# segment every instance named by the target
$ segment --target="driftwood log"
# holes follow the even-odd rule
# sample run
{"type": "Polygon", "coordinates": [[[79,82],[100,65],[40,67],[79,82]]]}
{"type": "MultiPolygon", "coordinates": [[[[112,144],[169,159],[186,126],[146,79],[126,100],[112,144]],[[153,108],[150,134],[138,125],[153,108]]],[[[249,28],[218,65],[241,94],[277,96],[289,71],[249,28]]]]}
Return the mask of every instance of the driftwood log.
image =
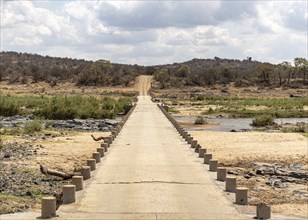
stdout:
{"type": "Polygon", "coordinates": [[[95,138],[94,135],[91,135],[91,136],[95,142],[96,141],[105,140],[106,138],[107,137],[102,137],[102,136],[95,138]]]}
{"type": "Polygon", "coordinates": [[[76,174],[72,173],[66,173],[59,171],[51,169],[48,169],[42,165],[40,165],[40,169],[41,173],[45,174],[46,175],[50,175],[59,177],[64,179],[65,180],[70,179],[76,174]]]}

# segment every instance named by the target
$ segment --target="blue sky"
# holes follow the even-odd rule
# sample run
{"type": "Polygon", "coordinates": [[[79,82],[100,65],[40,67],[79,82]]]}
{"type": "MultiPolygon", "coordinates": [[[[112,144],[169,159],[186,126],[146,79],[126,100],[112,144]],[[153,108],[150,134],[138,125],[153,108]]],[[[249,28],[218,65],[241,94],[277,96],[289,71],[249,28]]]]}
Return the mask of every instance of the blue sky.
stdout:
{"type": "Polygon", "coordinates": [[[1,51],[14,51],[34,53],[51,56],[79,58],[91,60],[104,59],[119,63],[149,65],[171,63],[185,61],[194,58],[212,58],[216,56],[223,58],[244,59],[249,55],[255,60],[276,63],[284,61],[292,61],[294,57],[307,57],[307,33],[308,5],[307,1],[194,1],[62,1],[28,1],[24,0],[8,1],[1,0],[1,51]]]}

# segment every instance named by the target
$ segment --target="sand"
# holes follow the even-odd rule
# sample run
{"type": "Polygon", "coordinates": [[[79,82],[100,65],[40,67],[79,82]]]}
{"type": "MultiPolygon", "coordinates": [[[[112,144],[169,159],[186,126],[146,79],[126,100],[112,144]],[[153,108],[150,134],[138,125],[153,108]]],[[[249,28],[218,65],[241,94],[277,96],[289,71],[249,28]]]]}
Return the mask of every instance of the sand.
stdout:
{"type": "Polygon", "coordinates": [[[307,216],[308,210],[308,198],[302,197],[301,198],[294,196],[294,191],[299,190],[308,192],[308,188],[307,184],[284,183],[288,186],[285,188],[278,188],[267,185],[268,177],[256,175],[254,178],[247,179],[243,176],[248,173],[255,173],[255,163],[266,164],[270,165],[275,164],[283,165],[300,164],[306,171],[308,167],[308,138],[300,134],[292,133],[276,133],[254,132],[235,133],[231,132],[194,131],[190,131],[192,135],[202,147],[207,149],[208,152],[213,154],[213,158],[218,159],[221,166],[226,166],[228,170],[239,172],[238,179],[238,184],[250,188],[250,204],[255,204],[261,201],[264,201],[270,204],[273,212],[286,215],[303,216],[307,216]],[[263,190],[257,190],[258,188],[263,190]]]}

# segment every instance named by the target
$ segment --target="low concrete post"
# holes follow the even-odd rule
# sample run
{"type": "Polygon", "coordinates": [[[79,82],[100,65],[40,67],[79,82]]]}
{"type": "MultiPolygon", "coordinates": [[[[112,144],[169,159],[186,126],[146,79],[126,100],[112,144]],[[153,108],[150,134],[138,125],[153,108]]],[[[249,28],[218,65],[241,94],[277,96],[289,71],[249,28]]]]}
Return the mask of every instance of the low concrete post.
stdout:
{"type": "Polygon", "coordinates": [[[184,138],[186,141],[187,133],[185,131],[181,134],[182,138],[184,138]]]}
{"type": "Polygon", "coordinates": [[[96,163],[99,163],[100,161],[101,156],[99,152],[95,152],[93,153],[92,154],[92,158],[95,159],[96,163]]]}
{"type": "Polygon", "coordinates": [[[188,133],[185,131],[183,134],[183,138],[186,140],[188,137],[188,133]]]}
{"type": "Polygon", "coordinates": [[[110,144],[111,145],[113,141],[113,137],[111,136],[107,137],[107,138],[109,146],[110,148],[110,144]]]}
{"type": "Polygon", "coordinates": [[[108,144],[106,143],[101,143],[101,148],[104,148],[104,152],[107,152],[108,150],[108,144]]]}
{"type": "Polygon", "coordinates": [[[75,201],[75,195],[76,189],[75,185],[64,185],[63,188],[63,204],[67,204],[74,203],[75,201]]]}
{"type": "Polygon", "coordinates": [[[87,166],[90,166],[91,170],[92,171],[96,170],[96,160],[94,159],[88,159],[87,162],[87,166]]]}
{"type": "Polygon", "coordinates": [[[258,219],[270,219],[271,217],[271,206],[267,205],[267,204],[262,202],[262,203],[257,204],[256,208],[257,218],[258,219]]]}
{"type": "Polygon", "coordinates": [[[226,178],[225,190],[229,192],[236,192],[236,177],[232,177],[228,176],[226,178]]]}
{"type": "Polygon", "coordinates": [[[97,148],[97,152],[99,152],[100,153],[100,157],[104,157],[104,150],[105,152],[104,148],[97,148]]]}
{"type": "Polygon", "coordinates": [[[200,158],[204,158],[204,154],[206,153],[206,149],[202,148],[200,148],[199,151],[199,156],[200,158]]]}
{"type": "Polygon", "coordinates": [[[73,176],[71,181],[72,185],[75,185],[76,187],[76,191],[84,190],[83,189],[83,176],[73,176]]]}
{"type": "Polygon", "coordinates": [[[223,181],[226,181],[227,171],[228,170],[224,167],[218,167],[217,170],[217,180],[225,182],[223,181]]]}
{"type": "Polygon", "coordinates": [[[218,164],[218,160],[210,159],[209,162],[209,171],[216,172],[217,170],[218,164]]]}
{"type": "Polygon", "coordinates": [[[187,144],[191,144],[193,140],[193,138],[189,136],[186,138],[186,141],[189,143],[187,144]]]}
{"type": "Polygon", "coordinates": [[[243,205],[248,205],[248,189],[243,187],[239,187],[237,188],[236,189],[236,204],[243,205]]]}
{"type": "Polygon", "coordinates": [[[212,159],[212,154],[206,153],[204,155],[204,164],[209,164],[210,159],[212,159]]]}
{"type": "Polygon", "coordinates": [[[81,169],[81,175],[83,176],[83,180],[86,180],[91,178],[91,167],[89,166],[82,166],[81,169]]]}
{"type": "Polygon", "coordinates": [[[201,147],[198,143],[197,146],[195,148],[195,153],[198,153],[199,155],[199,150],[201,147]]]}
{"type": "Polygon", "coordinates": [[[193,148],[197,147],[197,140],[191,140],[191,148],[193,148]]]}
{"type": "Polygon", "coordinates": [[[41,203],[42,201],[41,212],[41,218],[45,219],[48,218],[56,217],[56,198],[54,197],[42,197],[41,203]]]}

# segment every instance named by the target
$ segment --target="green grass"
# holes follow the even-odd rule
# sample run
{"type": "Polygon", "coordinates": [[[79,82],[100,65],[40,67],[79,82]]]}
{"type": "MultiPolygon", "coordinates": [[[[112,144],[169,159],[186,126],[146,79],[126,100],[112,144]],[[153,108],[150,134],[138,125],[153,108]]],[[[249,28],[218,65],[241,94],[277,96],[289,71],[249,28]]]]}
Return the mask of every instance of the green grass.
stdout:
{"type": "Polygon", "coordinates": [[[206,105],[215,105],[220,107],[214,110],[212,109],[202,112],[203,115],[210,114],[217,114],[226,113],[233,117],[253,117],[261,115],[270,115],[273,117],[285,118],[292,117],[308,117],[308,111],[304,111],[304,106],[308,106],[308,98],[248,98],[240,97],[232,96],[234,97],[217,96],[199,95],[191,100],[193,105],[199,104],[206,105]]]}
{"type": "Polygon", "coordinates": [[[29,134],[37,132],[41,132],[43,128],[41,121],[37,119],[34,120],[25,124],[24,131],[24,133],[29,134]]]}
{"type": "Polygon", "coordinates": [[[43,119],[71,119],[78,118],[82,119],[91,118],[97,119],[108,118],[114,118],[119,113],[124,111],[125,107],[132,102],[132,98],[128,97],[112,98],[104,96],[100,97],[74,95],[70,96],[22,96],[24,97],[16,96],[9,96],[11,95],[4,96],[0,95],[0,115],[5,116],[11,116],[18,115],[33,114],[43,119]]]}
{"type": "Polygon", "coordinates": [[[272,116],[268,115],[260,115],[262,116],[258,116],[254,119],[253,120],[251,125],[255,127],[259,127],[270,126],[276,125],[275,120],[272,116]]]}
{"type": "MultiPolygon", "coordinates": [[[[26,204],[30,206],[33,204],[33,200],[31,197],[21,196],[10,195],[6,194],[1,194],[0,192],[0,214],[4,214],[13,213],[17,211],[18,210],[17,207],[24,207],[25,205],[26,204]]],[[[20,208],[19,210],[25,210],[24,208],[20,208]]]]}
{"type": "Polygon", "coordinates": [[[0,150],[3,146],[4,148],[4,143],[1,136],[0,137],[0,150]]]}
{"type": "Polygon", "coordinates": [[[195,120],[194,124],[199,125],[207,124],[207,121],[202,117],[204,116],[197,116],[195,120]]]}

